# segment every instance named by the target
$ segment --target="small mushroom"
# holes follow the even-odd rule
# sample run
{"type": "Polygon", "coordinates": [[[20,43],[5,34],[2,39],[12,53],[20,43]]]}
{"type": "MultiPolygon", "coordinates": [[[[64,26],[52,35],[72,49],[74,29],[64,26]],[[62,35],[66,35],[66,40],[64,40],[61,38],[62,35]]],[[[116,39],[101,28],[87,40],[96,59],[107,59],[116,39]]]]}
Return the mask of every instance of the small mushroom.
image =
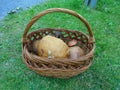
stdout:
{"type": "Polygon", "coordinates": [[[84,55],[84,53],[83,49],[82,49],[78,46],[72,46],[74,47],[70,47],[69,52],[70,54],[70,58],[73,59],[77,59],[79,57],[84,55]]]}
{"type": "Polygon", "coordinates": [[[77,40],[75,39],[74,39],[70,41],[69,40],[68,45],[69,47],[73,46],[77,44],[77,40]]]}

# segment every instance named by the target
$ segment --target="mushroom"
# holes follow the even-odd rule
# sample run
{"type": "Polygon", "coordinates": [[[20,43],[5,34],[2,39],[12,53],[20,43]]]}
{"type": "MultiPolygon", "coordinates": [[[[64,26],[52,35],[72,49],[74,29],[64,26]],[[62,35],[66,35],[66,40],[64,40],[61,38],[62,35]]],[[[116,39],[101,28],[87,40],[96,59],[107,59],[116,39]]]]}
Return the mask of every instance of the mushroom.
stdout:
{"type": "Polygon", "coordinates": [[[74,46],[69,48],[70,58],[73,59],[77,59],[79,57],[84,55],[84,53],[83,49],[82,49],[78,46],[74,46]]]}
{"type": "Polygon", "coordinates": [[[73,46],[77,44],[77,40],[75,39],[74,39],[70,41],[69,40],[68,45],[69,47],[73,46]]]}

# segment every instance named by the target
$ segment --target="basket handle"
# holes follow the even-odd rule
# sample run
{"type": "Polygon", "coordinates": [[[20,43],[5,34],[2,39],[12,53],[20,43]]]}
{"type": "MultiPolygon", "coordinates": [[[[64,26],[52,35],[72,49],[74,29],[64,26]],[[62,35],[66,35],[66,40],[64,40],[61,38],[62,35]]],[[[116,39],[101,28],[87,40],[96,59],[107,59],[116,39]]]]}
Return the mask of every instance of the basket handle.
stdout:
{"type": "Polygon", "coordinates": [[[50,8],[52,9],[48,9],[44,11],[43,11],[37,15],[33,17],[26,27],[23,34],[22,42],[24,43],[28,42],[27,38],[27,34],[32,25],[40,18],[45,15],[49,13],[56,12],[61,12],[69,14],[74,16],[81,20],[85,25],[87,28],[90,36],[89,39],[90,43],[93,43],[94,41],[94,37],[92,31],[92,30],[89,24],[86,20],[85,18],[84,18],[79,14],[74,11],[68,9],[60,8],[50,8]]]}

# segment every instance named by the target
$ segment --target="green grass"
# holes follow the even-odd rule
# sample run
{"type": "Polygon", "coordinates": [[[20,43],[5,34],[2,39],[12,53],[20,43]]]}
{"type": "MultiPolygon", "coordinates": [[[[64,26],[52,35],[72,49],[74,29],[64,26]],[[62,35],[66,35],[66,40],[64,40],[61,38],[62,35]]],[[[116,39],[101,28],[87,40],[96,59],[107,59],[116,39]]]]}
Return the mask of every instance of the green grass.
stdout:
{"type": "MultiPolygon", "coordinates": [[[[102,0],[98,1],[97,7],[95,10],[84,6],[84,0],[50,0],[42,4],[36,6],[30,9],[14,14],[6,16],[4,20],[0,22],[0,90],[120,90],[120,1],[118,0],[102,0]],[[67,8],[75,11],[79,13],[84,17],[85,17],[91,26],[95,37],[96,43],[95,55],[93,63],[89,70],[75,77],[68,79],[60,79],[41,76],[32,71],[28,69],[24,63],[22,61],[22,57],[21,52],[22,54],[21,40],[23,32],[27,24],[33,16],[34,16],[40,12],[49,8],[53,8],[54,7],[58,7],[67,8]]],[[[58,27],[70,29],[77,29],[82,31],[88,34],[86,29],[85,27],[79,20],[72,16],[66,14],[60,13],[52,13],[54,14],[50,14],[43,17],[33,25],[30,31],[36,30],[40,28],[49,27],[58,27]]]]}

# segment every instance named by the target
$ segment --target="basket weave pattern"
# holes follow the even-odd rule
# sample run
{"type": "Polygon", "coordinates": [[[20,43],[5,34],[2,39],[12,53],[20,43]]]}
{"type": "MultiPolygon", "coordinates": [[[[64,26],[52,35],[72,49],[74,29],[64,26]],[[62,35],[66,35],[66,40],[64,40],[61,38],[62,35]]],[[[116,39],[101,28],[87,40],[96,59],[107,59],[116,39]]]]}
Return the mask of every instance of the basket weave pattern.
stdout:
{"type": "Polygon", "coordinates": [[[94,42],[94,38],[90,27],[86,20],[81,16],[77,13],[73,11],[67,9],[59,8],[53,8],[44,11],[37,15],[30,21],[25,30],[23,36],[22,40],[24,41],[22,42],[23,48],[23,52],[22,50],[23,59],[24,63],[28,66],[27,67],[33,70],[42,75],[49,76],[51,76],[61,78],[68,78],[79,74],[83,72],[89,68],[92,63],[93,58],[94,54],[94,46],[95,48],[94,42]],[[77,45],[81,47],[85,52],[85,55],[78,58],[79,59],[73,60],[69,58],[59,58],[49,59],[46,57],[42,57],[38,56],[36,52],[34,51],[33,47],[33,43],[37,40],[38,40],[47,35],[56,35],[56,31],[60,31],[62,34],[61,38],[63,41],[67,43],[73,39],[75,39],[78,41],[77,45]],[[75,30],[70,30],[54,28],[45,28],[35,31],[31,33],[27,34],[30,28],[40,17],[45,15],[46,14],[50,13],[53,12],[62,12],[70,14],[80,19],[85,24],[88,29],[90,36],[88,36],[82,32],[75,30]]]}

